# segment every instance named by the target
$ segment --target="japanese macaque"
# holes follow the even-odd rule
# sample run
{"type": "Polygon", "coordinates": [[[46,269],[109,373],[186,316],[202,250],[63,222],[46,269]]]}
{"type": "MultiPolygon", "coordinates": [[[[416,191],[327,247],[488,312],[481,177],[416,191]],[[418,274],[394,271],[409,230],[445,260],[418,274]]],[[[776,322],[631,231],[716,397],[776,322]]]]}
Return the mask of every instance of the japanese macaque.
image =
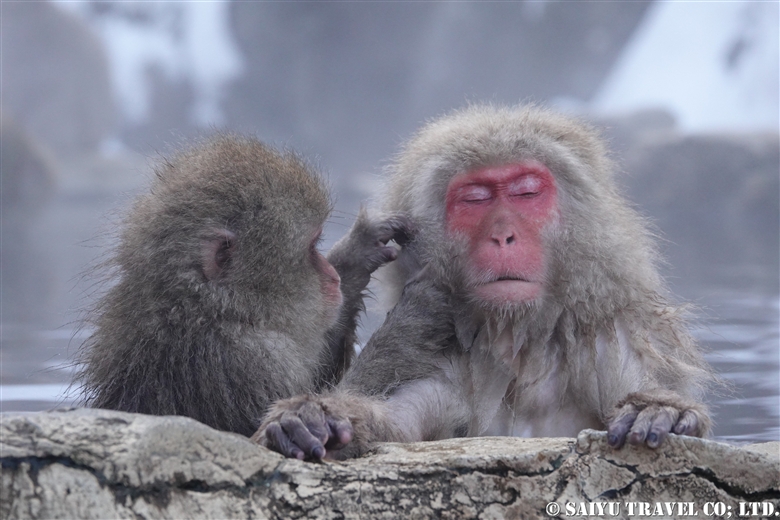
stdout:
{"type": "Polygon", "coordinates": [[[501,108],[474,106],[429,123],[409,142],[390,169],[389,182],[382,196],[388,211],[409,215],[419,230],[415,238],[384,271],[385,283],[401,298],[339,385],[325,395],[296,397],[276,404],[253,439],[286,455],[301,458],[342,458],[360,455],[375,441],[420,441],[462,436],[501,435],[528,436],[573,436],[585,428],[608,429],[608,444],[618,448],[626,442],[657,448],[670,433],[707,436],[711,422],[701,397],[714,377],[686,326],[684,306],[675,305],[656,269],[657,253],[645,223],[619,193],[603,142],[586,125],[537,107],[501,108]]]}
{"type": "Polygon", "coordinates": [[[90,320],[95,331],[79,351],[80,370],[78,376],[85,405],[131,412],[186,415],[219,429],[251,436],[270,404],[278,399],[320,390],[339,381],[353,358],[356,322],[363,307],[363,293],[374,270],[397,256],[397,249],[386,244],[391,240],[404,243],[409,222],[401,217],[372,222],[363,211],[348,234],[324,257],[318,250],[322,228],[332,209],[329,194],[320,176],[300,158],[291,153],[280,153],[252,138],[221,134],[165,160],[158,166],[151,191],[137,201],[126,219],[111,265],[116,270],[116,283],[96,305],[90,320]]]}

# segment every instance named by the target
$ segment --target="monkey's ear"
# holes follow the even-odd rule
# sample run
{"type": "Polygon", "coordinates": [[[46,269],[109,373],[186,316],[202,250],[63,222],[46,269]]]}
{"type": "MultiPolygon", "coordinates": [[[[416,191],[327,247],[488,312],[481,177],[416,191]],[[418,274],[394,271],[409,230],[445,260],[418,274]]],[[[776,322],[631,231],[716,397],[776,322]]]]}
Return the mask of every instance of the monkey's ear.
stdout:
{"type": "Polygon", "coordinates": [[[237,239],[235,234],[229,230],[225,229],[214,229],[210,236],[204,239],[201,245],[202,263],[202,267],[203,273],[207,280],[212,280],[217,279],[230,264],[236,248],[237,239]]]}

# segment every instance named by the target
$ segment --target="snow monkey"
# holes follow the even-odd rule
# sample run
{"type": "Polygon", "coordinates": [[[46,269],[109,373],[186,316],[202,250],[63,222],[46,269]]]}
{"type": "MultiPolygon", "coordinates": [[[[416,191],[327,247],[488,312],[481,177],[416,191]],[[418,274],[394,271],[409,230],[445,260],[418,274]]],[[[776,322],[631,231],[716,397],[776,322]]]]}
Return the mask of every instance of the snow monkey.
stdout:
{"type": "Polygon", "coordinates": [[[701,397],[714,377],[686,326],[684,307],[673,304],[656,267],[657,253],[645,223],[620,194],[603,142],[586,125],[537,107],[473,106],[429,123],[406,145],[391,168],[383,198],[387,210],[408,215],[419,230],[414,239],[385,270],[385,280],[400,299],[340,384],[325,395],[296,397],[276,404],[253,439],[292,458],[350,457],[362,453],[374,441],[419,441],[461,436],[502,435],[529,436],[574,436],[583,428],[608,429],[608,444],[619,448],[626,442],[657,448],[670,433],[707,436],[711,422],[701,397]]]}
{"type": "Polygon", "coordinates": [[[329,194],[319,174],[293,153],[279,153],[253,138],[224,134],[203,141],[160,163],[150,192],[138,199],[127,217],[111,264],[117,272],[116,283],[95,306],[91,319],[94,332],[79,351],[79,376],[84,404],[129,412],[186,415],[219,429],[252,435],[270,404],[278,399],[320,390],[339,381],[353,358],[356,322],[363,307],[363,293],[374,270],[398,255],[387,241],[405,242],[408,221],[400,217],[373,221],[362,211],[350,232],[335,245],[325,258],[318,250],[322,228],[332,209],[329,194]]]}

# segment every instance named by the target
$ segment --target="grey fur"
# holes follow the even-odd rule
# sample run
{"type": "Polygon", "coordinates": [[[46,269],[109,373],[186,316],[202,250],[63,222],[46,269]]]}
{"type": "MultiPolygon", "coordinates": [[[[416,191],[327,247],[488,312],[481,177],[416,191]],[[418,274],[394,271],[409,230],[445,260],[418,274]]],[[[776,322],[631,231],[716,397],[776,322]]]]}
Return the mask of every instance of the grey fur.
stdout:
{"type": "MultiPolygon", "coordinates": [[[[673,305],[670,294],[657,271],[658,255],[646,223],[621,194],[614,180],[614,167],[598,134],[584,123],[540,108],[475,105],[429,123],[408,144],[388,171],[389,179],[384,194],[385,211],[408,214],[420,226],[420,235],[413,246],[400,253],[399,261],[384,268],[383,278],[397,295],[409,275],[401,269],[412,263],[428,264],[458,293],[469,293],[468,271],[458,260],[465,245],[454,243],[444,234],[443,201],[447,186],[454,175],[483,166],[534,158],[548,165],[558,182],[561,228],[548,238],[546,246],[552,253],[544,299],[534,306],[515,309],[481,309],[493,328],[512,326],[516,348],[522,348],[525,355],[515,357],[515,368],[529,356],[549,357],[551,337],[561,356],[575,361],[579,371],[596,371],[586,357],[595,351],[596,331],[605,327],[610,331],[617,316],[625,319],[631,329],[633,348],[646,358],[647,375],[660,386],[700,399],[713,377],[686,325],[686,305],[673,305]],[[657,339],[650,344],[642,338],[648,333],[657,339]],[[417,262],[406,260],[405,255],[416,256],[417,262]]],[[[601,406],[600,417],[604,421],[621,396],[615,396],[601,406]]],[[[587,375],[570,372],[571,377],[587,375]]],[[[466,315],[473,309],[465,306],[466,315]]]]}
{"type": "Polygon", "coordinates": [[[278,399],[322,389],[338,382],[353,357],[357,315],[363,308],[363,292],[373,270],[396,255],[384,245],[406,221],[370,222],[363,212],[351,232],[332,249],[328,259],[340,275],[343,301],[337,320],[321,289],[321,275],[312,261],[311,243],[331,212],[330,196],[320,176],[296,154],[277,152],[253,138],[224,134],[199,143],[159,163],[150,192],[138,199],[125,220],[111,263],[116,281],[91,312],[88,323],[96,330],[79,350],[77,382],[86,405],[140,413],[187,415],[216,428],[251,435],[270,404],[278,399]]]}
{"type": "MultiPolygon", "coordinates": [[[[365,425],[366,419],[343,411],[373,409],[371,427],[355,428],[352,447],[339,447],[331,456],[354,456],[378,440],[427,440],[457,435],[466,421],[469,435],[499,434],[572,436],[584,427],[609,428],[613,445],[621,445],[637,416],[644,429],[666,424],[680,415],[687,418],[676,431],[705,436],[711,427],[703,397],[708,385],[715,380],[686,324],[686,306],[675,304],[657,270],[658,256],[650,228],[621,194],[615,182],[613,164],[596,132],[581,122],[533,106],[501,107],[474,105],[429,123],[406,145],[390,168],[382,199],[384,212],[409,215],[419,229],[415,240],[399,254],[399,259],[378,273],[397,305],[336,390],[322,399],[329,411],[365,425]],[[467,262],[467,239],[445,232],[445,194],[453,176],[486,166],[506,164],[532,159],[545,163],[555,178],[558,192],[558,216],[543,231],[547,262],[544,295],[529,304],[493,304],[475,300],[470,294],[481,278],[467,262]],[[423,308],[406,292],[420,290],[420,281],[407,285],[425,265],[424,275],[451,296],[429,299],[423,308]],[[455,341],[440,333],[438,343],[430,344],[424,333],[451,322],[455,341]],[[423,318],[442,313],[438,325],[423,318]],[[405,330],[404,338],[396,337],[395,330],[405,330]]],[[[279,402],[266,420],[266,425],[284,413],[294,413],[296,402],[279,402]]],[[[645,436],[632,431],[631,442],[645,442],[645,436]]],[[[276,448],[275,439],[265,439],[265,444],[276,448]]],[[[662,438],[647,441],[654,448],[662,438]]]]}

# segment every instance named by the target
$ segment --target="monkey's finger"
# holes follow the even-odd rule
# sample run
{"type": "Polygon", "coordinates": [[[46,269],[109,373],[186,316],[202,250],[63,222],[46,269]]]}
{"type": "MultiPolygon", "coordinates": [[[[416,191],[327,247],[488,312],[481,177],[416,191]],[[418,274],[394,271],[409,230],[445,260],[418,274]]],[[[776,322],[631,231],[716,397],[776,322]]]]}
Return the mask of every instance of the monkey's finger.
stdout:
{"type": "Polygon", "coordinates": [[[366,267],[370,273],[383,265],[396,259],[398,255],[398,250],[391,246],[382,246],[375,249],[366,257],[366,267]]]}
{"type": "Polygon", "coordinates": [[[677,421],[680,414],[676,408],[670,407],[662,407],[655,416],[652,421],[646,440],[647,446],[654,449],[662,444],[677,421]]]}
{"type": "Polygon", "coordinates": [[[294,414],[285,414],[280,421],[281,428],[293,444],[304,453],[306,457],[320,459],[325,455],[326,451],[322,442],[312,434],[300,418],[294,414]]]}
{"type": "Polygon", "coordinates": [[[647,439],[652,424],[655,417],[659,411],[659,407],[655,406],[649,406],[640,411],[632,426],[627,438],[631,444],[638,445],[645,443],[647,439]]]}
{"type": "Polygon", "coordinates": [[[342,448],[352,440],[354,433],[351,423],[347,418],[330,417],[326,418],[328,426],[331,432],[331,437],[326,447],[329,451],[342,448]]]}
{"type": "Polygon", "coordinates": [[[393,239],[398,245],[403,246],[410,242],[416,232],[415,227],[410,219],[405,216],[397,216],[387,220],[392,234],[388,240],[393,239]]]}
{"type": "Polygon", "coordinates": [[[386,246],[379,249],[382,256],[382,263],[390,262],[396,259],[398,255],[398,250],[392,247],[386,246]]]}
{"type": "Polygon", "coordinates": [[[296,458],[302,460],[305,455],[301,449],[293,443],[284,431],[281,425],[277,422],[272,422],[266,427],[264,437],[260,439],[260,444],[272,450],[276,451],[289,458],[296,458]]]}
{"type": "Polygon", "coordinates": [[[378,226],[373,229],[374,236],[379,244],[386,245],[389,241],[394,239],[396,233],[390,219],[382,222],[378,226]]]}
{"type": "Polygon", "coordinates": [[[326,443],[330,435],[326,421],[325,414],[319,403],[310,401],[303,404],[296,412],[297,417],[299,418],[307,430],[323,444],[326,443]]]}
{"type": "Polygon", "coordinates": [[[608,444],[612,447],[618,449],[622,447],[625,441],[626,437],[638,414],[638,410],[632,405],[626,404],[610,422],[608,428],[608,444]]]}
{"type": "Polygon", "coordinates": [[[696,413],[692,410],[687,410],[682,413],[679,419],[673,429],[674,433],[680,435],[699,436],[701,435],[700,426],[700,422],[696,413]]]}

